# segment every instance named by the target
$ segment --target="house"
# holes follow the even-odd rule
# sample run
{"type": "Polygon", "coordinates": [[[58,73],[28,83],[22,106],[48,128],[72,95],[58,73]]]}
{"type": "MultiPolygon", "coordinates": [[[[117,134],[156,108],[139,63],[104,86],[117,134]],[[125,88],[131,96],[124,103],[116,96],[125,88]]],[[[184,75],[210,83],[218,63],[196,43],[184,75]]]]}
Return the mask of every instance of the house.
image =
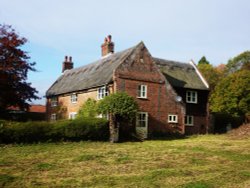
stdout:
{"type": "Polygon", "coordinates": [[[5,118],[10,120],[21,121],[31,121],[29,120],[36,121],[42,121],[46,120],[46,107],[45,105],[35,104],[31,104],[28,109],[24,110],[22,110],[18,107],[13,106],[9,107],[6,114],[5,113],[5,118]]]}
{"type": "Polygon", "coordinates": [[[50,120],[63,119],[71,119],[75,117],[81,105],[89,98],[100,100],[111,93],[122,91],[127,93],[135,98],[140,108],[135,125],[136,132],[141,134],[146,138],[156,134],[169,134],[173,133],[188,134],[194,134],[207,133],[209,124],[208,121],[208,100],[209,86],[193,62],[187,63],[183,63],[152,57],[149,51],[143,42],[141,42],[135,46],[120,52],[114,53],[114,45],[109,34],[105,40],[101,47],[102,51],[102,58],[90,64],[77,68],[73,68],[72,58],[66,56],[63,65],[62,74],[48,90],[46,93],[47,101],[47,115],[50,120]]]}

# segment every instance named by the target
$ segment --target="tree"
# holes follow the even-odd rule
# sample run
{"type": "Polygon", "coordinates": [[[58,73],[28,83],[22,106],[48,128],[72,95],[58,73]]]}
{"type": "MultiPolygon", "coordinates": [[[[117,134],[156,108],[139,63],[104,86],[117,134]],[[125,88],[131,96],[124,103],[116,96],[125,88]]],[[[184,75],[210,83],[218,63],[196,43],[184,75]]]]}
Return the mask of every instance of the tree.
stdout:
{"type": "Polygon", "coordinates": [[[198,65],[205,64],[210,64],[209,61],[208,62],[205,56],[204,56],[198,61],[198,65]]]}
{"type": "Polygon", "coordinates": [[[79,111],[77,116],[78,118],[85,117],[96,117],[98,115],[97,110],[97,101],[93,99],[88,98],[86,102],[82,105],[79,111]]]}
{"type": "Polygon", "coordinates": [[[245,114],[249,114],[250,112],[250,71],[246,70],[242,70],[231,74],[226,77],[219,82],[211,96],[210,101],[210,108],[212,112],[218,112],[232,115],[234,117],[244,116],[245,114]]]}
{"type": "Polygon", "coordinates": [[[232,59],[230,59],[227,65],[227,72],[228,74],[233,73],[239,70],[250,70],[250,51],[246,51],[242,53],[232,59]]]}
{"type": "Polygon", "coordinates": [[[20,48],[27,42],[27,39],[19,36],[16,32],[11,26],[7,25],[0,25],[0,111],[6,111],[7,108],[11,106],[17,106],[21,109],[27,109],[29,106],[28,102],[31,102],[32,99],[38,99],[40,98],[36,95],[37,91],[35,88],[31,87],[31,83],[27,83],[27,75],[28,71],[36,71],[34,67],[35,63],[30,63],[29,60],[30,58],[27,53],[20,48]]]}
{"type": "Polygon", "coordinates": [[[123,92],[119,92],[119,93],[112,94],[108,96],[107,96],[99,102],[98,107],[98,112],[102,114],[109,114],[109,120],[110,136],[110,140],[113,144],[113,142],[117,142],[119,140],[118,136],[119,128],[119,121],[122,117],[127,119],[131,121],[136,117],[136,113],[138,109],[138,106],[134,98],[123,92]]]}
{"type": "Polygon", "coordinates": [[[202,63],[197,65],[198,68],[209,84],[211,92],[213,91],[216,85],[222,77],[223,76],[223,72],[218,69],[215,67],[214,67],[210,64],[204,64],[202,63]]]}

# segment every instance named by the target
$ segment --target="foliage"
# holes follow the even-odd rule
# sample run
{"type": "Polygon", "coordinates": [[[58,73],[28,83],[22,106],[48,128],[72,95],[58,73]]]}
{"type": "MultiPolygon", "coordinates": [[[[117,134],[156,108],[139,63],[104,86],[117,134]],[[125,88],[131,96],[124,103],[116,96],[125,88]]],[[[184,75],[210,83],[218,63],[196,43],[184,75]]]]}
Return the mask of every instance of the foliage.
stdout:
{"type": "Polygon", "coordinates": [[[80,118],[82,119],[59,121],[53,123],[47,122],[28,122],[24,123],[18,122],[0,121],[0,143],[28,143],[39,142],[54,141],[69,140],[73,141],[86,140],[108,140],[108,130],[107,121],[103,119],[93,118],[80,118]]]}
{"type": "Polygon", "coordinates": [[[243,115],[250,112],[250,71],[246,70],[242,70],[231,74],[221,80],[215,88],[215,90],[212,94],[210,100],[210,109],[214,112],[221,112],[225,113],[230,114],[235,117],[243,115]]]}
{"type": "Polygon", "coordinates": [[[227,72],[230,73],[228,74],[233,73],[239,70],[250,70],[250,51],[246,51],[242,53],[232,59],[230,59],[227,65],[227,72]]]}
{"type": "Polygon", "coordinates": [[[17,106],[23,109],[28,108],[28,104],[32,99],[36,99],[40,98],[36,94],[37,90],[30,85],[32,84],[27,82],[27,77],[28,71],[36,71],[34,67],[35,63],[30,63],[29,60],[30,58],[27,53],[20,48],[27,42],[27,39],[19,36],[14,29],[13,29],[8,25],[0,25],[0,111],[5,111],[8,107],[13,106],[17,106]]]}
{"type": "Polygon", "coordinates": [[[209,61],[208,62],[205,56],[204,56],[198,61],[198,65],[205,65],[203,64],[207,65],[210,64],[209,61]]]}
{"type": "Polygon", "coordinates": [[[83,104],[79,110],[77,117],[79,118],[84,117],[96,117],[97,115],[97,101],[93,99],[89,98],[88,98],[86,102],[83,104]]]}
{"type": "Polygon", "coordinates": [[[126,117],[131,120],[134,118],[135,118],[138,107],[138,106],[134,98],[123,92],[119,92],[115,93],[105,97],[104,99],[99,102],[98,107],[98,112],[102,114],[108,114],[112,113],[112,114],[117,116],[126,117]]]}
{"type": "Polygon", "coordinates": [[[223,76],[223,72],[219,71],[216,67],[214,67],[210,64],[200,63],[202,64],[198,64],[198,68],[202,74],[204,76],[210,87],[210,89],[212,92],[219,81],[222,77],[223,76]]]}

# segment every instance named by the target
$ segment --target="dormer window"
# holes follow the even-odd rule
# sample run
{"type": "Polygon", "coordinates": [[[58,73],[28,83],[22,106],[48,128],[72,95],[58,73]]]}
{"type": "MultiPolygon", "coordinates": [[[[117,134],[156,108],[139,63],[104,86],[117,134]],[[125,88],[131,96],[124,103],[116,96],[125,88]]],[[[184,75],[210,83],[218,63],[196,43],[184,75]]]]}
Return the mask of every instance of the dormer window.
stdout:
{"type": "Polygon", "coordinates": [[[197,91],[187,91],[186,94],[186,102],[189,103],[195,103],[195,105],[198,101],[198,96],[197,91]]]}
{"type": "Polygon", "coordinates": [[[139,85],[138,88],[138,92],[137,97],[140,98],[147,98],[147,85],[139,85]]]}
{"type": "Polygon", "coordinates": [[[77,93],[76,95],[75,93],[71,95],[71,103],[77,103],[77,93]]]}
{"type": "Polygon", "coordinates": [[[108,95],[108,90],[106,86],[105,86],[98,88],[97,94],[97,98],[98,100],[102,99],[106,96],[108,95]]]}

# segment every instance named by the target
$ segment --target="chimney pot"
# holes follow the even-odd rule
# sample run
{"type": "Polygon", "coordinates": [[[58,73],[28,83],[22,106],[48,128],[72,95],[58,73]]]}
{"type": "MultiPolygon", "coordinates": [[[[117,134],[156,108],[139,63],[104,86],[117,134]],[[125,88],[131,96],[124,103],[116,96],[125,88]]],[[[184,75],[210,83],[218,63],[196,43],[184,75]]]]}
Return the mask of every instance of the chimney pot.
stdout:
{"type": "Polygon", "coordinates": [[[62,73],[67,70],[73,69],[73,65],[72,58],[70,55],[68,60],[68,56],[65,56],[65,60],[62,64],[62,73]]]}
{"type": "Polygon", "coordinates": [[[112,36],[110,35],[107,36],[108,42],[111,42],[112,36]]]}
{"type": "Polygon", "coordinates": [[[104,42],[101,46],[102,52],[102,56],[105,56],[110,53],[114,53],[114,43],[111,41],[112,37],[111,35],[107,35],[109,36],[105,37],[104,42]]]}

